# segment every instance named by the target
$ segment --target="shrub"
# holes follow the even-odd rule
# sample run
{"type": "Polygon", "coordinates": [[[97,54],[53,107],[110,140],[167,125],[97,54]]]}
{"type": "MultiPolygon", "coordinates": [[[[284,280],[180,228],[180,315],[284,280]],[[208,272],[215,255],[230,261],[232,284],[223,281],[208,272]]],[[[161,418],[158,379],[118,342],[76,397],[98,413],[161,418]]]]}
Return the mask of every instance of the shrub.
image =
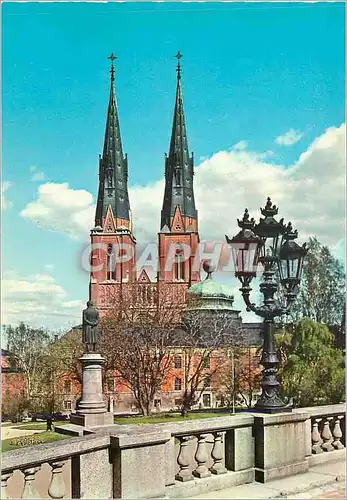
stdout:
{"type": "Polygon", "coordinates": [[[45,439],[38,434],[33,434],[33,435],[14,438],[9,441],[9,445],[18,447],[31,446],[45,443],[45,439]]]}

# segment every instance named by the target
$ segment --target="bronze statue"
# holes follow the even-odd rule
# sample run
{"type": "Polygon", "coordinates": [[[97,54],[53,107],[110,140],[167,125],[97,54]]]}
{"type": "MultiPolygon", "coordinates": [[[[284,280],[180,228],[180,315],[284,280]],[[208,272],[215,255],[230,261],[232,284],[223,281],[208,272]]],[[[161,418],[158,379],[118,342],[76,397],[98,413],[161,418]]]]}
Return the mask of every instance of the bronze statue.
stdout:
{"type": "Polygon", "coordinates": [[[82,341],[86,347],[86,352],[95,352],[96,348],[96,344],[98,339],[98,332],[99,314],[96,308],[94,303],[91,301],[87,301],[87,308],[83,310],[83,324],[82,341]]]}

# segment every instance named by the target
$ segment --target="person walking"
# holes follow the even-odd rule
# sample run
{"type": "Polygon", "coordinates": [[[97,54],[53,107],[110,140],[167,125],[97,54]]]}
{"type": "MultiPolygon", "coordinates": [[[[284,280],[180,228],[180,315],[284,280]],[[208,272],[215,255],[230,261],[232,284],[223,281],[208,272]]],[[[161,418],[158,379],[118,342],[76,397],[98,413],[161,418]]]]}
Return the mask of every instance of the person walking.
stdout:
{"type": "Polygon", "coordinates": [[[51,416],[49,415],[46,420],[47,422],[46,432],[47,431],[52,431],[53,429],[53,421],[51,416]]]}

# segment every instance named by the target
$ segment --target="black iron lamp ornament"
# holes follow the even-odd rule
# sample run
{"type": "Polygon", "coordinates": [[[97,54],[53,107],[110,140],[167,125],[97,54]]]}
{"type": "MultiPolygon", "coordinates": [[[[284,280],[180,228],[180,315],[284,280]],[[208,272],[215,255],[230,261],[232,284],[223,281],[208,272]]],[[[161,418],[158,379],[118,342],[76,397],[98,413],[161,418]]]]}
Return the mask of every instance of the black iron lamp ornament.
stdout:
{"type": "Polygon", "coordinates": [[[274,318],[288,313],[295,299],[300,283],[304,258],[308,250],[305,243],[302,247],[294,241],[298,236],[298,232],[294,231],[291,223],[285,226],[282,218],[279,222],[274,218],[278,213],[278,209],[268,197],[265,207],[260,209],[263,217],[257,225],[252,217],[250,221],[247,208],[242,220],[237,220],[241,231],[231,239],[226,236],[227,243],[231,245],[235,267],[235,275],[240,281],[242,286],[240,289],[248,311],[252,311],[264,319],[263,345],[261,363],[264,367],[261,384],[262,392],[254,408],[266,412],[272,413],[284,411],[290,411],[291,408],[282,401],[279,395],[280,383],[278,379],[278,369],[279,363],[274,340],[274,318]],[[256,306],[250,299],[251,288],[250,284],[255,275],[259,263],[262,268],[262,280],[260,286],[260,290],[264,297],[262,306],[256,306]],[[285,305],[280,305],[275,297],[278,290],[279,284],[275,276],[277,271],[280,282],[284,289],[285,299],[285,305]]]}

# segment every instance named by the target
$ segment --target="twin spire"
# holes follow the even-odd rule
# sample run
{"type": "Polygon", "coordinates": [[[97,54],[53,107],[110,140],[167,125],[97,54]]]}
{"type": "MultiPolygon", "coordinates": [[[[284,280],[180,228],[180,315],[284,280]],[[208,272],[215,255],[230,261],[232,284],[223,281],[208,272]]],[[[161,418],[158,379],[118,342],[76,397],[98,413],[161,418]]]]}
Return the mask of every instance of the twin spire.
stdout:
{"type": "MultiPolygon", "coordinates": [[[[112,53],[109,57],[111,64],[110,75],[111,73],[110,93],[105,133],[103,153],[99,161],[99,187],[96,211],[95,225],[103,227],[107,212],[110,206],[114,218],[121,226],[129,227],[131,216],[128,192],[128,169],[127,156],[123,154],[115,89],[115,72],[114,63],[116,56],[112,53]]],[[[161,214],[161,229],[166,225],[169,229],[178,205],[183,216],[197,219],[197,212],[195,206],[193,188],[193,156],[189,156],[186,127],[184,114],[181,81],[181,62],[182,55],[179,51],[175,56],[177,60],[177,82],[175,106],[169,153],[165,158],[165,184],[164,199],[161,214]]]]}
{"type": "Polygon", "coordinates": [[[114,61],[116,58],[113,53],[108,57],[111,61],[111,76],[110,93],[105,133],[103,153],[99,160],[99,187],[95,221],[95,226],[102,226],[109,206],[111,207],[114,218],[124,221],[130,221],[130,208],[127,183],[128,177],[127,155],[123,156],[123,152],[121,138],[114,82],[115,76],[114,61]]]}
{"type": "Polygon", "coordinates": [[[171,221],[175,213],[176,207],[180,206],[181,215],[192,218],[197,218],[197,214],[195,206],[193,187],[193,179],[194,171],[193,156],[189,156],[186,126],[184,113],[181,80],[181,69],[180,60],[182,56],[179,51],[175,57],[178,59],[177,70],[177,83],[175,105],[171,137],[169,153],[165,158],[165,187],[163,204],[161,214],[161,230],[164,226],[171,227],[171,221]]]}

